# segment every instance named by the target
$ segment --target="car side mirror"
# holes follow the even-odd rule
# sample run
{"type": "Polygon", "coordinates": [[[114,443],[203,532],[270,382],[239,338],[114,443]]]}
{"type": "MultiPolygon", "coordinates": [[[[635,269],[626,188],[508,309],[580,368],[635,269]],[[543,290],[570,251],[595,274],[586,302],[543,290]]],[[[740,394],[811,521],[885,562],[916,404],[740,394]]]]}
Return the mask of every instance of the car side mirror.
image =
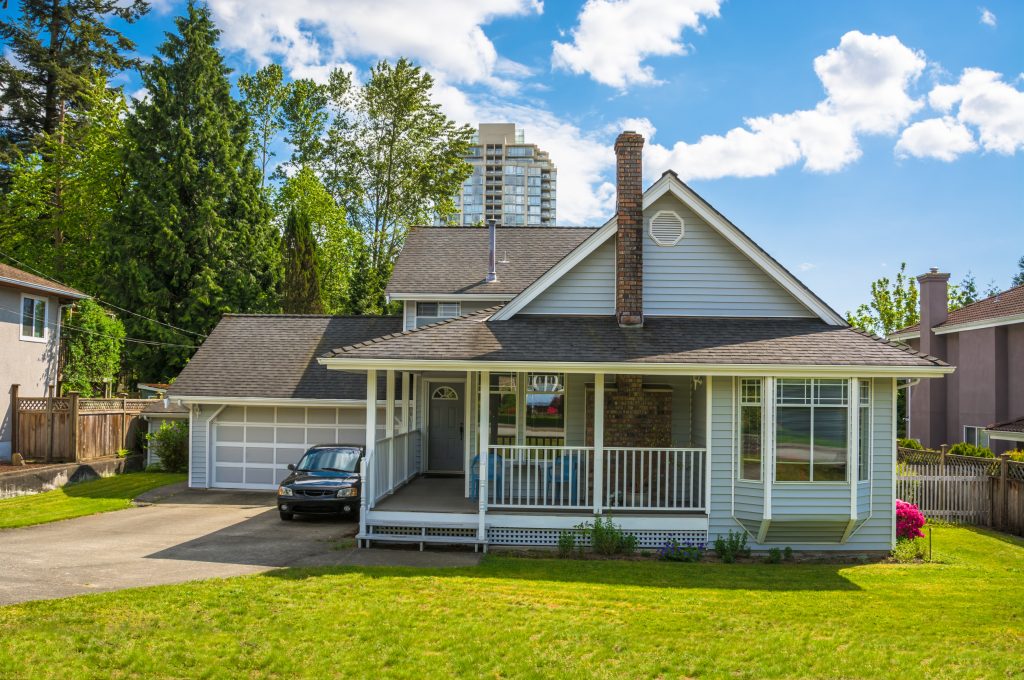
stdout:
{"type": "Polygon", "coordinates": [[[290,464],[287,465],[287,469],[290,471],[294,471],[296,468],[295,464],[290,463],[290,464]]]}

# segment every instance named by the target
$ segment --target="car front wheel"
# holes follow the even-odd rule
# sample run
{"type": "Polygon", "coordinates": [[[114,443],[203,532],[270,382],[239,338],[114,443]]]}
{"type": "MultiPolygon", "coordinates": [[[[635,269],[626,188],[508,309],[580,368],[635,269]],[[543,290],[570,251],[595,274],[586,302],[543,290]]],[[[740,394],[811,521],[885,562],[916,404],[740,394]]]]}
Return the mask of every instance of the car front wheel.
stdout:
{"type": "Polygon", "coordinates": [[[280,511],[280,516],[281,520],[285,521],[289,521],[293,520],[294,516],[293,512],[280,511]]]}

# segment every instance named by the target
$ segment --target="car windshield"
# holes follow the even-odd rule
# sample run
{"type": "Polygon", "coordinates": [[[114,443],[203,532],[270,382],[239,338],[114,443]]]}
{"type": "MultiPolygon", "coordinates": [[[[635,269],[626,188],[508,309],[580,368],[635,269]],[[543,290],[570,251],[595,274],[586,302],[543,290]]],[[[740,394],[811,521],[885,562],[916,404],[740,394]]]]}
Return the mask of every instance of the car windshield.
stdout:
{"type": "Polygon", "coordinates": [[[322,448],[311,450],[304,455],[297,468],[300,471],[317,471],[321,470],[345,472],[357,472],[361,452],[356,448],[340,447],[338,448],[322,448]]]}

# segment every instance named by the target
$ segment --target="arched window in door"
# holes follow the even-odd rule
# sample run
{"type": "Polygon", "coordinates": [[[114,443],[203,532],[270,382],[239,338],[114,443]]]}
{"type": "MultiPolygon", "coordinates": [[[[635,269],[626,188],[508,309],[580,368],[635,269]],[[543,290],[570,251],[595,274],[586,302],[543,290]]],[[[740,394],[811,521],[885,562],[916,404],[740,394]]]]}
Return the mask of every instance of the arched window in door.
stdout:
{"type": "Polygon", "coordinates": [[[450,386],[443,385],[436,388],[433,392],[431,398],[434,400],[458,400],[458,395],[455,389],[450,386]]]}

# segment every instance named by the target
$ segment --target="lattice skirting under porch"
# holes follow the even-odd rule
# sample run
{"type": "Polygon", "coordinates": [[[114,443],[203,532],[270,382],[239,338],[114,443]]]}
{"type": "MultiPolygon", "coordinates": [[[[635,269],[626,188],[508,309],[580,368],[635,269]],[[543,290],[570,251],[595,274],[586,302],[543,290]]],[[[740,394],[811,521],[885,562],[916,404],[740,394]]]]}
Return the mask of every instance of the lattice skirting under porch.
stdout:
{"type": "MultiPolygon", "coordinates": [[[[589,538],[575,529],[567,529],[517,528],[507,527],[488,527],[488,543],[492,545],[557,546],[559,536],[566,531],[576,532],[578,544],[589,545],[589,538]]],[[[707,531],[699,530],[635,530],[626,532],[636,536],[638,548],[655,549],[672,540],[682,543],[693,543],[706,544],[708,537],[707,531]]]]}
{"type": "Polygon", "coordinates": [[[476,538],[477,528],[434,526],[383,525],[374,524],[367,527],[370,538],[375,535],[382,536],[439,537],[454,538],[476,538]]]}

